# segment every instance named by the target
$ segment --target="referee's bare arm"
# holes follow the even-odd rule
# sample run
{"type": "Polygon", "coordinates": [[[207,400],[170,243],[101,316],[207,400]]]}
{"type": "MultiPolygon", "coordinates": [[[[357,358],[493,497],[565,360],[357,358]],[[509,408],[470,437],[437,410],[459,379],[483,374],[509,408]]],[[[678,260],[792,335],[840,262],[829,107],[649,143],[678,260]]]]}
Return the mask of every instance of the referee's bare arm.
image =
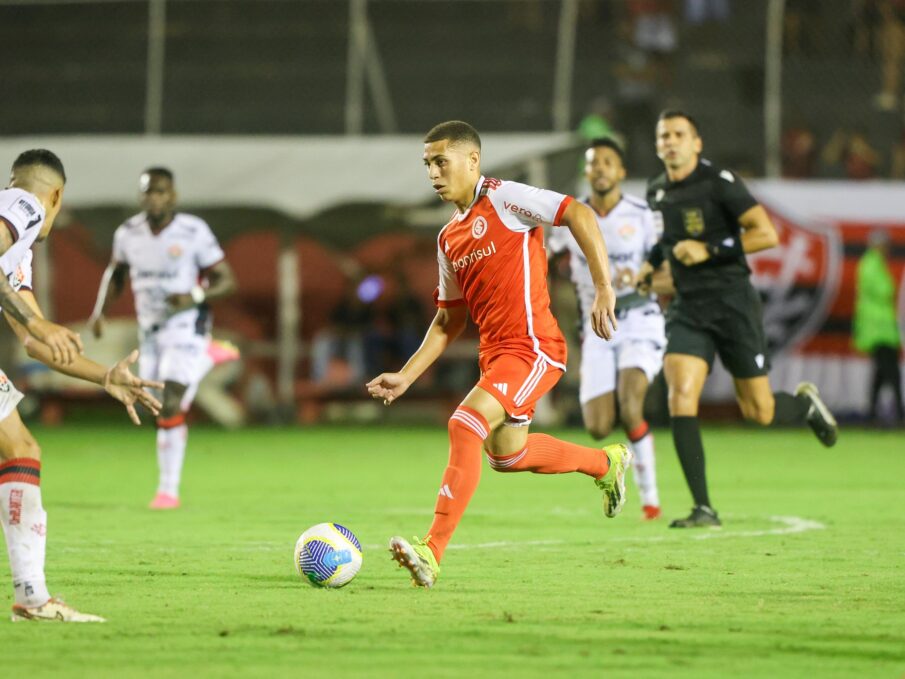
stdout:
{"type": "Polygon", "coordinates": [[[738,220],[742,230],[741,237],[742,246],[745,253],[753,253],[775,247],[779,244],[779,239],[774,225],[765,209],[760,205],[755,205],[743,213],[738,220]]]}

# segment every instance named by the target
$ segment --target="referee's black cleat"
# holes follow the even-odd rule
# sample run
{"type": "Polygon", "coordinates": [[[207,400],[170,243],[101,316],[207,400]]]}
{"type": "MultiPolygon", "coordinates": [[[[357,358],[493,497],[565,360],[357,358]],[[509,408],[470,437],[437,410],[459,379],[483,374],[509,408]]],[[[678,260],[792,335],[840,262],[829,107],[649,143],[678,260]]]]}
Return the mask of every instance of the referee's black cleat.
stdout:
{"type": "Polygon", "coordinates": [[[717,513],[711,507],[704,505],[695,505],[688,517],[674,520],[669,525],[670,528],[719,527],[722,525],[717,513]]]}
{"type": "Polygon", "coordinates": [[[820,397],[817,387],[809,382],[802,382],[796,387],[795,396],[805,396],[811,403],[806,416],[807,422],[821,443],[828,448],[836,444],[838,436],[838,426],[835,418],[820,397]]]}

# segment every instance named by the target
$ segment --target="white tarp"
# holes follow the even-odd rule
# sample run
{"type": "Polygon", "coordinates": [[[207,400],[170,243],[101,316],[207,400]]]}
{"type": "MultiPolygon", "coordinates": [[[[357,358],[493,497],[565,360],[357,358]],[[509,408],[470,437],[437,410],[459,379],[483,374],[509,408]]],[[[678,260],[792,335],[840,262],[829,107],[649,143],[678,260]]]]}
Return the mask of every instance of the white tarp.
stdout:
{"type": "MultiPolygon", "coordinates": [[[[8,168],[21,151],[32,148],[48,148],[62,158],[68,177],[66,204],[71,208],[105,205],[135,205],[138,177],[142,170],[153,165],[167,166],[175,173],[182,202],[187,205],[272,207],[302,219],[333,206],[353,202],[413,203],[430,197],[432,193],[422,162],[423,143],[421,136],[406,136],[353,137],[343,136],[288,137],[135,136],[21,137],[0,139],[0,163],[8,168]]],[[[481,137],[485,167],[502,167],[569,146],[569,134],[520,134],[488,134],[481,137]]]]}

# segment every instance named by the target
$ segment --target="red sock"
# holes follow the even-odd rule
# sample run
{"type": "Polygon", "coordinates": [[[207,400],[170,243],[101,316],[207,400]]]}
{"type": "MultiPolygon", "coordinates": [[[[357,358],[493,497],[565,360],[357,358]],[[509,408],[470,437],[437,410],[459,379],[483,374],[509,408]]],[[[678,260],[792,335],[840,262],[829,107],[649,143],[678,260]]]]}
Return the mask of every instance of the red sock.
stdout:
{"type": "Polygon", "coordinates": [[[578,472],[597,478],[606,474],[609,468],[609,458],[601,449],[587,447],[560,440],[545,434],[535,433],[528,435],[528,442],[524,449],[514,454],[506,456],[487,456],[492,468],[497,471],[506,472],[528,471],[541,474],[552,474],[578,472]]]}
{"type": "Polygon", "coordinates": [[[631,443],[636,443],[641,440],[646,436],[647,436],[650,430],[648,423],[646,421],[642,421],[638,426],[631,430],[626,429],[626,433],[631,443]]]}
{"type": "Polygon", "coordinates": [[[430,529],[428,543],[439,563],[447,545],[471,498],[478,484],[482,465],[481,452],[484,439],[489,435],[489,427],[485,418],[475,410],[460,405],[450,419],[448,427],[450,443],[449,462],[443,476],[435,508],[434,519],[430,529]]]}

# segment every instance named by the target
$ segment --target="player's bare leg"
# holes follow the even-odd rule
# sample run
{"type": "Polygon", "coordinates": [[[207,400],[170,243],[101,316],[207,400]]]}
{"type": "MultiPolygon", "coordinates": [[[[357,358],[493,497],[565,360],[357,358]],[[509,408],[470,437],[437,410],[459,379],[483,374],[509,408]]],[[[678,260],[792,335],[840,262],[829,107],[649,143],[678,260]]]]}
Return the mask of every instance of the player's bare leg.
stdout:
{"type": "Polygon", "coordinates": [[[747,420],[766,426],[803,426],[807,424],[821,443],[828,447],[834,446],[838,437],[837,423],[833,415],[820,398],[816,386],[807,382],[799,384],[794,395],[786,392],[772,392],[767,375],[751,378],[734,380],[737,399],[743,415],[747,420]]]}
{"type": "Polygon", "coordinates": [[[162,401],[163,406],[157,421],[157,454],[159,470],[159,483],[156,495],[150,504],[150,508],[160,510],[175,509],[179,507],[179,487],[185,455],[188,431],[182,405],[188,386],[172,381],[166,381],[162,401]]]}
{"type": "Polygon", "coordinates": [[[605,439],[612,431],[616,422],[616,396],[614,391],[610,391],[591,399],[582,405],[582,414],[585,427],[592,438],[599,441],[605,439]]]}
{"type": "Polygon", "coordinates": [[[617,387],[620,420],[629,440],[633,453],[632,464],[633,474],[640,496],[643,515],[646,520],[653,520],[659,518],[661,514],[656,477],[656,465],[653,436],[644,417],[644,402],[649,383],[646,373],[641,368],[627,368],[619,371],[617,387]]]}
{"type": "Polygon", "coordinates": [[[40,488],[41,452],[38,444],[22,422],[15,409],[0,424],[0,517],[7,546],[15,596],[12,620],[42,620],[72,622],[103,622],[103,618],[81,613],[57,600],[51,598],[47,588],[44,570],[46,547],[47,515],[43,508],[40,488]]]}
{"type": "Polygon", "coordinates": [[[664,357],[664,373],[668,387],[668,399],[673,439],[687,483],[692,494],[695,505],[688,517],[672,521],[669,527],[680,528],[722,525],[710,502],[706,478],[704,452],[698,418],[698,409],[701,395],[709,370],[708,362],[698,356],[670,353],[664,357]]]}

